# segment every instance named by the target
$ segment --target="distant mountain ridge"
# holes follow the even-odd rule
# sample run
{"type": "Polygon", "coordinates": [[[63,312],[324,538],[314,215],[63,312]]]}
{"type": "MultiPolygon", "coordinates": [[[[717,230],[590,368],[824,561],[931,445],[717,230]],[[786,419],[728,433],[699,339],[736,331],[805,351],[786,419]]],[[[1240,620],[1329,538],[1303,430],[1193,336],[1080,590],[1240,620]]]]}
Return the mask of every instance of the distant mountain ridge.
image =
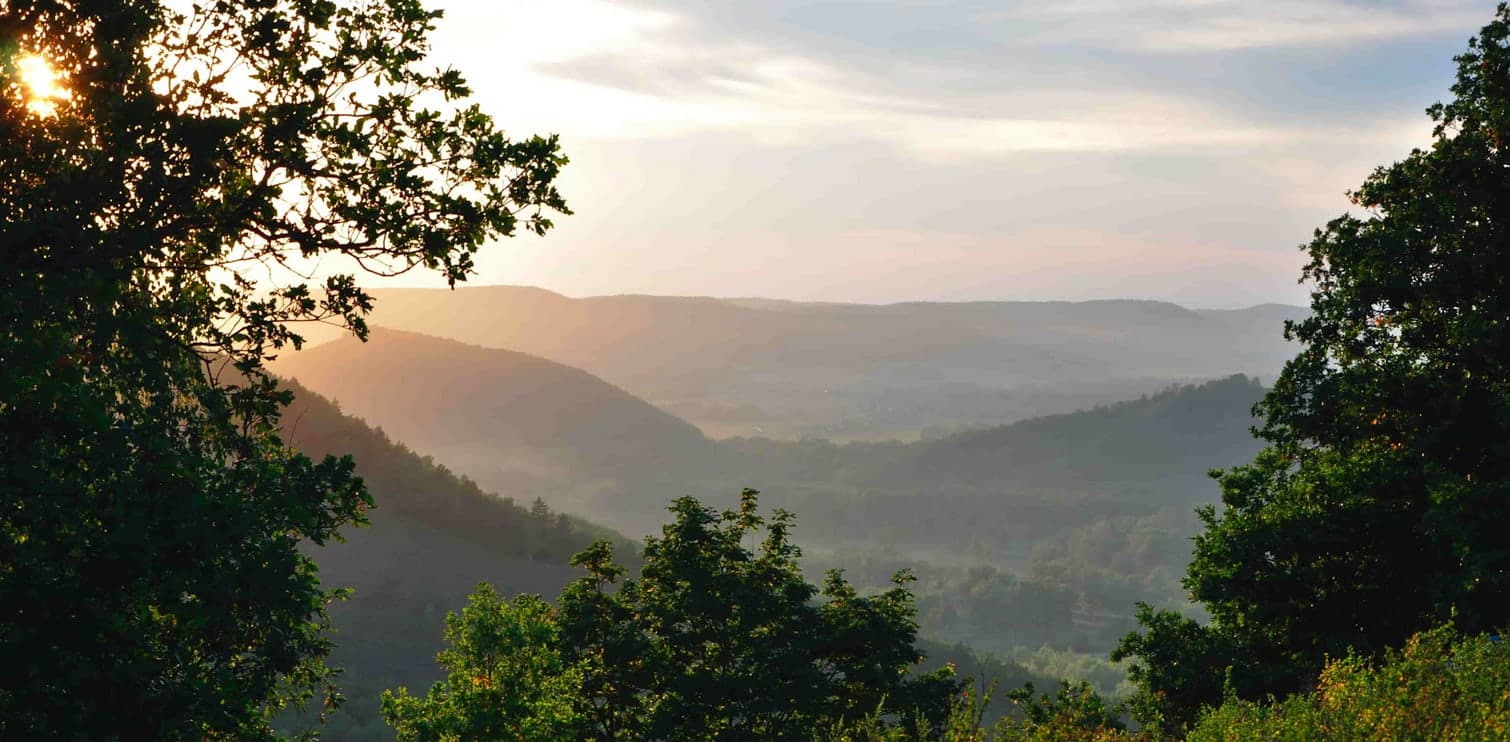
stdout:
{"type": "Polygon", "coordinates": [[[1072,413],[1045,416],[923,441],[837,444],[819,439],[787,441],[756,436],[714,441],[664,411],[585,372],[527,355],[377,328],[369,345],[352,339],[304,351],[279,363],[276,369],[341,402],[345,409],[426,450],[491,489],[524,500],[541,497],[552,506],[636,533],[645,533],[662,521],[667,502],[688,493],[719,503],[747,485],[767,491],[767,502],[803,514],[805,522],[831,538],[857,543],[877,540],[929,550],[960,542],[961,534],[999,543],[1019,553],[1052,530],[1077,527],[1088,517],[1135,515],[1214,500],[1214,485],[1204,476],[1207,469],[1241,463],[1256,452],[1250,409],[1264,391],[1252,378],[1234,377],[1072,413]]]}
{"type": "Polygon", "coordinates": [[[371,323],[489,347],[519,351],[587,371],[690,422],[714,437],[757,434],[794,438],[806,435],[844,439],[907,438],[929,425],[993,425],[1130,398],[1169,386],[1240,373],[1271,379],[1295,350],[1282,337],[1283,320],[1305,316],[1304,308],[1268,304],[1240,310],[1200,310],[1152,300],[1110,300],[1079,302],[914,302],[880,305],[629,295],[574,298],[531,287],[481,286],[455,289],[378,289],[371,323]]]}
{"type": "MultiPolygon", "coordinates": [[[[1252,378],[1234,376],[1089,409],[906,442],[793,441],[756,437],[710,440],[686,423],[585,372],[532,356],[377,328],[369,345],[352,340],[312,349],[277,365],[382,428],[376,432],[307,391],[289,415],[291,443],[314,453],[352,451],[380,500],[373,529],[353,531],[350,542],[324,551],[325,576],[358,587],[357,598],[334,613],[345,638],[340,658],[361,678],[417,678],[429,668],[417,660],[435,647],[438,613],[453,606],[473,580],[485,577],[508,588],[553,592],[570,573],[560,562],[593,531],[482,493],[492,489],[523,503],[540,496],[548,505],[636,535],[657,531],[673,498],[690,494],[716,506],[729,506],[741,486],[760,488],[764,505],[798,514],[794,537],[811,553],[813,567],[851,567],[878,574],[906,566],[919,573],[927,631],[1001,651],[1047,642],[1101,653],[1130,626],[1126,608],[1139,600],[1178,605],[1182,595],[1176,578],[1188,558],[1193,506],[1215,501],[1216,487],[1204,472],[1249,461],[1261,444],[1249,435],[1250,411],[1265,389],[1252,378]],[[454,446],[429,449],[451,472],[387,439],[383,431],[454,446]],[[368,642],[377,637],[404,637],[402,649],[368,642]]],[[[372,719],[370,707],[350,719],[372,719]]]]}

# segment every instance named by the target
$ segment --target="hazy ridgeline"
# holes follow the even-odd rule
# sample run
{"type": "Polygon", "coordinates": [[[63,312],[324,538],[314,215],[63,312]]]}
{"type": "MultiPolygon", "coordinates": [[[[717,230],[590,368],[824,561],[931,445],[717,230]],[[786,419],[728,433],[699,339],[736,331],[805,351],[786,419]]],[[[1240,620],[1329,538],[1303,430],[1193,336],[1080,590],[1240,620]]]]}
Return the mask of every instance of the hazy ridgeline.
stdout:
{"type": "Polygon", "coordinates": [[[1299,306],[1263,305],[1241,310],[1193,310],[1157,301],[918,303],[866,305],[682,297],[622,296],[570,298],[537,288],[494,286],[448,290],[378,289],[372,324],[530,354],[587,371],[721,438],[736,435],[882,440],[916,438],[923,429],[996,425],[1133,398],[1181,383],[1242,373],[1271,379],[1295,349],[1282,339],[1282,322],[1305,314],[1299,306]]]}
{"type": "MultiPolygon", "coordinates": [[[[442,614],[460,606],[477,580],[488,579],[506,593],[529,590],[551,596],[575,573],[565,560],[606,526],[631,536],[656,530],[672,497],[690,494],[722,507],[733,503],[731,483],[761,488],[763,504],[799,514],[795,538],[809,554],[803,566],[814,580],[827,568],[843,568],[858,587],[880,589],[899,568],[913,571],[923,635],[1023,660],[1044,674],[1086,677],[1112,692],[1122,676],[1102,658],[1133,623],[1135,601],[1188,608],[1178,584],[1196,527],[1191,508],[1216,499],[1207,468],[1246,461],[1257,449],[1249,410],[1263,392],[1256,380],[1234,376],[1082,410],[903,441],[834,443],[820,438],[714,437],[593,374],[537,356],[378,327],[367,344],[345,338],[286,356],[274,368],[341,406],[306,391],[284,422],[291,443],[312,453],[350,451],[378,500],[373,526],[320,553],[325,580],[357,588],[354,599],[334,610],[353,708],[338,729],[375,724],[375,690],[402,684],[420,688],[438,672],[429,659],[439,647],[442,614]]],[[[1032,675],[1017,664],[994,664],[985,671],[1009,686],[1032,675]]],[[[976,662],[961,652],[934,647],[932,661],[976,662]]]]}
{"type": "Polygon", "coordinates": [[[348,339],[306,350],[281,362],[276,369],[337,400],[344,409],[500,493],[524,500],[541,497],[554,508],[604,521],[629,533],[651,532],[661,521],[661,509],[675,491],[726,501],[731,480],[762,488],[768,504],[795,509],[826,546],[885,543],[897,548],[1023,565],[1031,555],[1033,542],[1108,516],[1143,516],[1214,499],[1206,469],[1243,462],[1259,447],[1249,433],[1251,407],[1263,391],[1254,380],[1238,377],[1165,391],[1130,401],[919,441],[835,444],[815,437],[794,441],[745,437],[718,440],[591,375],[544,359],[379,328],[367,344],[348,339]]]}

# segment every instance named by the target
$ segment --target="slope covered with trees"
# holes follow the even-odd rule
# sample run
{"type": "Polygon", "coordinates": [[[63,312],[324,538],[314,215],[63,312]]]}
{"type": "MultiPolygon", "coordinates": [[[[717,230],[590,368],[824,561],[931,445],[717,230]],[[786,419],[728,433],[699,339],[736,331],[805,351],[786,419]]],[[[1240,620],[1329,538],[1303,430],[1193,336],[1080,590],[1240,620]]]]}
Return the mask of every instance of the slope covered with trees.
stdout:
{"type": "MultiPolygon", "coordinates": [[[[284,419],[283,436],[289,445],[313,457],[339,451],[351,456],[374,501],[366,527],[346,531],[342,542],[309,548],[327,585],[351,589],[350,596],[330,608],[337,642],[330,663],[343,669],[339,680],[346,702],[320,730],[323,738],[333,740],[389,738],[393,732],[381,724],[378,701],[381,690],[399,687],[423,688],[442,678],[433,659],[443,647],[441,615],[461,608],[478,583],[485,582],[505,595],[528,593],[554,600],[564,586],[584,574],[568,562],[595,540],[613,544],[619,562],[636,571],[641,561],[637,545],[604,528],[555,512],[537,500],[528,505],[482,490],[478,485],[345,413],[333,403],[295,383],[285,382],[296,396],[284,419]]],[[[1047,680],[1016,664],[979,656],[969,647],[918,638],[931,672],[948,664],[958,668],[961,676],[1011,686],[1047,680]]],[[[313,719],[288,716],[283,725],[291,730],[313,727],[313,719]]]]}
{"type": "MultiPolygon", "coordinates": [[[[554,595],[581,572],[570,567],[570,557],[596,539],[607,537],[622,545],[631,563],[638,557],[630,544],[603,529],[555,512],[538,502],[527,506],[489,492],[341,411],[335,404],[295,384],[288,385],[296,395],[284,418],[282,436],[290,446],[311,456],[350,455],[374,502],[366,527],[346,531],[341,542],[305,548],[318,564],[324,584],[352,590],[348,599],[334,604],[330,610],[337,640],[330,662],[343,669],[339,682],[347,701],[321,732],[326,739],[368,739],[387,735],[378,715],[378,696],[383,689],[400,685],[422,685],[437,679],[433,658],[442,646],[439,616],[460,606],[476,583],[486,581],[509,593],[526,592],[554,595]]],[[[288,720],[290,727],[309,725],[310,719],[288,720]]]]}
{"type": "Polygon", "coordinates": [[[772,491],[771,502],[801,512],[833,542],[884,542],[900,548],[934,549],[953,544],[959,554],[974,549],[996,561],[1024,562],[1036,542],[1107,517],[1150,515],[1168,507],[1183,509],[1214,499],[1215,491],[1204,472],[1222,462],[1241,462],[1259,448],[1249,434],[1251,406],[1263,393],[1254,380],[1237,377],[1198,386],[1177,388],[1137,400],[921,442],[835,445],[824,441],[783,442],[764,439],[738,439],[722,443],[742,476],[756,477],[772,491]]]}
{"type": "Polygon", "coordinates": [[[886,542],[907,550],[976,549],[975,557],[1026,564],[1037,541],[1109,516],[1140,517],[1211,501],[1215,492],[1204,471],[1250,458],[1259,448],[1249,434],[1251,406],[1263,393],[1255,381],[1242,377],[1172,389],[1137,400],[916,442],[834,444],[824,440],[785,441],[766,438],[706,439],[691,426],[581,371],[525,355],[378,328],[371,349],[349,340],[309,349],[280,360],[276,368],[480,482],[490,490],[543,496],[554,508],[580,513],[630,532],[645,533],[655,528],[669,492],[682,491],[727,506],[729,480],[763,485],[769,503],[801,512],[830,546],[886,542]]]}
{"type": "Polygon", "coordinates": [[[362,348],[337,344],[299,354],[279,368],[296,370],[355,408],[376,411],[375,423],[443,442],[465,438],[474,457],[434,448],[440,458],[492,489],[529,499],[542,495],[549,504],[637,534],[652,529],[670,498],[685,492],[722,506],[733,506],[726,491],[730,481],[767,486],[766,502],[805,515],[794,538],[811,549],[811,563],[853,569],[857,585],[881,590],[892,571],[906,567],[918,574],[919,615],[928,635],[1006,654],[1041,645],[1104,654],[1133,624],[1135,601],[1177,608],[1187,601],[1177,581],[1189,558],[1189,539],[1198,527],[1190,509],[1215,498],[1215,488],[1204,472],[1215,463],[1236,463],[1252,456],[1259,447],[1248,432],[1251,405],[1263,395],[1255,381],[1241,377],[1170,390],[1138,400],[913,443],[847,444],[747,439],[708,441],[686,426],[586,374],[539,359],[378,328],[374,358],[393,359],[385,369],[344,366],[362,348]],[[532,447],[528,437],[536,423],[563,429],[556,447],[532,447]],[[534,476],[503,475],[496,462],[514,460],[534,476]],[[602,434],[633,429],[630,438],[602,434]]]}
{"type": "MultiPolygon", "coordinates": [[[[422,335],[376,328],[367,343],[348,338],[288,355],[274,366],[278,372],[338,401],[345,409],[483,483],[490,490],[545,498],[556,508],[600,517],[594,498],[613,500],[625,488],[638,492],[664,492],[663,473],[684,470],[706,460],[713,446],[696,428],[583,371],[521,353],[467,345],[422,335]]],[[[652,523],[666,503],[656,501],[641,515],[652,523]]]]}

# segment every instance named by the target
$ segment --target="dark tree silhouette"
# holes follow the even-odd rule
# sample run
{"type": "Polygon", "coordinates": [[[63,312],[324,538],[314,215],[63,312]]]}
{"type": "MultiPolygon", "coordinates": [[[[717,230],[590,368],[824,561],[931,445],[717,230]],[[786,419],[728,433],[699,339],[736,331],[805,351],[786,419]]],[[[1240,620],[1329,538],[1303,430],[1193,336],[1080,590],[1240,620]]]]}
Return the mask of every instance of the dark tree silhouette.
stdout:
{"type": "Polygon", "coordinates": [[[1287,334],[1303,346],[1256,409],[1265,419],[1259,433],[1269,446],[1250,464],[1219,473],[1223,506],[1200,511],[1204,524],[1185,583],[1214,619],[1204,630],[1170,616],[1145,611],[1145,634],[1128,637],[1120,653],[1140,660],[1132,675],[1143,684],[1147,709],[1175,727],[1190,720],[1200,704],[1218,702],[1227,677],[1243,696],[1300,691],[1313,684],[1327,657],[1342,657],[1351,649],[1370,657],[1446,620],[1471,633],[1490,629],[1510,619],[1510,464],[1510,155],[1503,142],[1510,127],[1510,9],[1504,5],[1459,58],[1454,100],[1428,109],[1435,126],[1433,144],[1373,173],[1351,198],[1364,213],[1331,220],[1309,243],[1304,279],[1314,283],[1310,318],[1287,325],[1287,334]],[[1178,690],[1167,685],[1196,675],[1201,678],[1178,690]]]}
{"type": "Polygon", "coordinates": [[[25,2],[0,5],[0,485],[0,692],[0,737],[181,739],[271,737],[266,713],[326,688],[324,608],[329,598],[297,544],[330,540],[371,502],[348,460],[311,461],[284,448],[274,427],[288,396],[261,369],[278,348],[300,344],[297,322],[330,321],[363,335],[370,302],[353,275],[433,268],[454,283],[468,276],[475,251],[489,238],[550,228],[549,212],[566,210],[552,183],[563,160],[553,138],[510,140],[474,105],[458,72],[425,69],[426,38],[436,16],[412,0],[228,0],[212,2],[25,2]],[[318,263],[323,281],[300,277],[318,263]]]}

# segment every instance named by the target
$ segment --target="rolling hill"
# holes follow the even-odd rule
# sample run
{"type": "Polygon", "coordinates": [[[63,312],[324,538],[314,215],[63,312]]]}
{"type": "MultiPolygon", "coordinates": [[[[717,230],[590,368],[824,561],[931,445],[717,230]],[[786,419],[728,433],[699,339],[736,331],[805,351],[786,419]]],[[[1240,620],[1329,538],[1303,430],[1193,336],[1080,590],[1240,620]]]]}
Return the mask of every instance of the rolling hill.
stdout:
{"type": "Polygon", "coordinates": [[[377,289],[373,324],[527,353],[585,370],[695,424],[712,436],[824,437],[835,440],[909,438],[926,426],[995,425],[1137,397],[1171,385],[1242,373],[1271,378],[1294,350],[1281,336],[1283,320],[1304,316],[1302,308],[1266,304],[1242,310],[1194,310],[1152,301],[908,303],[885,306],[688,297],[620,296],[573,298],[529,287],[489,286],[452,290],[377,289]]]}
{"type": "MultiPolygon", "coordinates": [[[[345,541],[311,549],[325,586],[354,588],[350,598],[331,607],[336,647],[330,662],[344,669],[338,681],[348,701],[319,732],[324,740],[393,739],[393,732],[380,721],[380,692],[403,685],[420,692],[442,676],[433,659],[443,645],[443,617],[447,611],[459,609],[479,582],[487,581],[506,594],[529,592],[552,597],[581,572],[568,566],[569,557],[595,539],[615,540],[620,561],[632,569],[637,566],[637,547],[610,530],[551,512],[537,504],[527,508],[508,498],[484,492],[478,485],[345,413],[333,402],[294,382],[283,382],[295,392],[295,402],[286,410],[282,430],[286,443],[313,457],[351,454],[376,503],[367,527],[345,529],[345,541]]],[[[924,670],[952,663],[966,675],[1011,688],[1029,680],[1043,686],[1052,679],[1028,671],[1020,664],[978,656],[966,646],[926,640],[920,642],[928,656],[924,670]]],[[[279,725],[290,733],[311,728],[311,719],[289,715],[279,725]]]]}
{"type": "MultiPolygon", "coordinates": [[[[524,354],[378,328],[369,345],[350,339],[309,349],[280,362],[277,367],[392,433],[421,441],[452,469],[522,501],[541,497],[551,506],[636,535],[656,531],[672,498],[686,494],[726,507],[743,485],[760,488],[763,505],[797,513],[796,539],[809,551],[811,568],[851,568],[861,583],[879,587],[893,570],[905,567],[917,574],[921,626],[931,636],[1007,653],[1046,644],[1100,655],[1129,627],[1135,601],[1179,606],[1185,600],[1177,580],[1189,555],[1193,506],[1214,501],[1217,492],[1205,471],[1248,461],[1260,445],[1249,434],[1251,407],[1264,391],[1256,380],[1241,376],[1177,387],[1122,402],[909,442],[845,442],[746,437],[710,441],[690,425],[585,372],[524,354]]],[[[560,567],[567,544],[580,545],[584,533],[557,519],[521,520],[522,508],[492,497],[426,459],[392,468],[414,454],[330,409],[290,411],[291,440],[313,452],[351,450],[368,463],[364,474],[394,491],[446,491],[445,497],[386,496],[387,517],[404,526],[401,534],[382,536],[384,509],[377,511],[374,530],[356,533],[352,559],[328,559],[331,573],[360,588],[352,607],[339,606],[338,621],[381,621],[379,629],[356,629],[343,651],[372,659],[387,656],[362,636],[400,636],[417,644],[399,655],[421,657],[439,640],[439,615],[483,577],[509,588],[552,594],[570,572],[560,567]],[[410,577],[414,563],[441,564],[422,580],[410,577]],[[567,533],[559,551],[535,545],[567,533]]],[[[420,677],[417,665],[362,670],[376,678],[420,677]]]]}
{"type": "MultiPolygon", "coordinates": [[[[479,581],[488,581],[506,593],[531,592],[553,595],[580,572],[568,566],[570,556],[598,537],[620,540],[615,534],[540,508],[528,508],[490,493],[343,412],[333,403],[296,384],[287,384],[297,396],[283,418],[283,436],[289,445],[313,457],[351,454],[375,501],[367,527],[344,529],[344,541],[312,549],[323,585],[353,588],[352,599],[334,604],[331,609],[337,647],[330,661],[345,669],[339,681],[349,701],[323,735],[330,740],[392,737],[377,715],[380,691],[400,685],[426,687],[440,676],[433,657],[442,648],[443,613],[459,608],[479,581]]],[[[633,548],[620,550],[632,559],[633,548]]]]}
{"type": "Polygon", "coordinates": [[[721,442],[738,478],[769,490],[772,504],[794,510],[829,543],[858,545],[882,543],[895,550],[933,559],[971,559],[1020,567],[1036,545],[1074,529],[1109,518],[1147,516],[1170,509],[1182,512],[1216,499],[1215,485],[1206,475],[1208,469],[1245,463],[1261,446],[1250,434],[1251,408],[1264,391],[1253,378],[1236,377],[1174,388],[1135,400],[912,443],[856,443],[840,445],[814,440],[794,442],[739,438],[721,442]]]}
{"type": "Polygon", "coordinates": [[[756,437],[712,441],[665,412],[583,372],[527,355],[378,328],[368,346],[351,339],[309,349],[281,363],[278,368],[405,441],[412,441],[487,487],[524,499],[543,498],[552,506],[636,534],[651,532],[662,520],[667,502],[686,493],[723,505],[744,485],[763,489],[768,503],[801,514],[804,532],[819,533],[826,548],[886,543],[919,557],[980,560],[1021,567],[1037,542],[1108,517],[1141,517],[1169,508],[1188,509],[1216,497],[1207,469],[1244,462],[1257,451],[1249,409],[1263,392],[1257,381],[1239,376],[1067,414],[1047,416],[923,441],[837,444],[822,440],[787,441],[756,437]]]}
{"type": "MultiPolygon", "coordinates": [[[[667,471],[685,471],[688,462],[705,461],[714,446],[696,428],[585,372],[523,353],[473,346],[418,334],[375,328],[366,344],[352,337],[306,349],[277,362],[275,370],[340,403],[344,409],[479,481],[485,488],[525,499],[542,497],[555,507],[590,515],[594,504],[626,488],[660,493],[667,471]]],[[[658,523],[662,512],[655,510],[645,524],[658,523]]]]}

